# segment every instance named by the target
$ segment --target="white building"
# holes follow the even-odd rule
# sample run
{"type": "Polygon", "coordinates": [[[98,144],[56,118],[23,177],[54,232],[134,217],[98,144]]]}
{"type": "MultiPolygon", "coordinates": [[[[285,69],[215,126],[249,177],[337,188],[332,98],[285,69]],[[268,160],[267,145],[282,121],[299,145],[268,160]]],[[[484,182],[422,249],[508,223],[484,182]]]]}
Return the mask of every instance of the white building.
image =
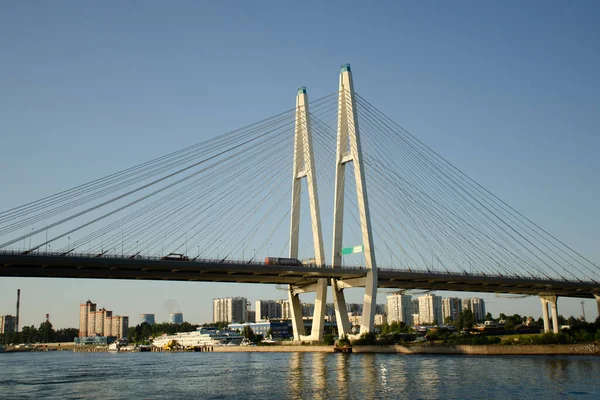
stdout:
{"type": "Polygon", "coordinates": [[[483,299],[476,297],[472,298],[466,298],[462,300],[462,310],[471,310],[474,316],[475,322],[484,322],[486,313],[485,307],[485,303],[483,299]]]}
{"type": "Polygon", "coordinates": [[[387,297],[387,306],[388,314],[387,319],[388,323],[398,322],[402,322],[410,325],[412,322],[412,316],[413,312],[412,307],[412,296],[408,295],[400,294],[394,294],[387,297]]]}
{"type": "Polygon", "coordinates": [[[282,309],[281,305],[277,301],[271,300],[257,300],[255,303],[255,322],[263,321],[267,321],[271,319],[278,319],[282,318],[282,309]]]}
{"type": "Polygon", "coordinates": [[[419,298],[419,319],[421,324],[429,324],[436,323],[441,324],[443,323],[442,308],[442,298],[439,296],[429,294],[419,298]]]}
{"type": "Polygon", "coordinates": [[[382,325],[386,323],[387,323],[387,316],[384,314],[375,314],[374,319],[374,325],[382,325]]]}
{"type": "Polygon", "coordinates": [[[281,318],[284,319],[291,319],[290,309],[289,300],[285,299],[276,300],[276,302],[281,305],[281,318]]]}
{"type": "Polygon", "coordinates": [[[247,316],[247,299],[243,297],[229,297],[225,298],[217,298],[213,299],[213,323],[225,322],[227,323],[238,322],[246,322],[247,316]]]}
{"type": "Polygon", "coordinates": [[[448,317],[453,321],[457,319],[459,315],[462,310],[462,300],[459,298],[449,297],[451,298],[442,298],[442,309],[443,321],[439,322],[441,323],[445,322],[448,317]]]}
{"type": "Polygon", "coordinates": [[[474,315],[474,318],[476,322],[483,322],[485,319],[486,312],[485,307],[485,303],[483,299],[476,297],[470,299],[471,301],[471,309],[474,315]]]}

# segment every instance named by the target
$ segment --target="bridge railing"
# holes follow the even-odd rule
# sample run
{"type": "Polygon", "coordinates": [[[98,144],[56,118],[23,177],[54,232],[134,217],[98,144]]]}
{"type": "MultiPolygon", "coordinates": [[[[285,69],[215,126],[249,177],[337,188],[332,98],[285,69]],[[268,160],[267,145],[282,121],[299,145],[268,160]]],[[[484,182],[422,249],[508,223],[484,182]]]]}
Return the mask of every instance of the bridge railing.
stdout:
{"type": "MultiPolygon", "coordinates": [[[[515,274],[500,274],[494,275],[481,272],[452,272],[445,270],[434,270],[430,269],[424,270],[418,269],[378,268],[378,271],[385,272],[397,272],[424,275],[438,275],[453,276],[462,275],[472,277],[527,280],[532,282],[541,281],[552,281],[576,283],[585,283],[580,280],[570,280],[563,277],[559,278],[532,276],[526,276],[515,274]]],[[[163,256],[151,256],[136,254],[125,255],[112,253],[78,253],[50,252],[38,251],[26,254],[23,254],[25,250],[13,249],[11,250],[0,250],[0,255],[37,256],[79,258],[96,258],[120,260],[172,261],[174,260],[165,260],[163,256]]],[[[241,260],[214,258],[193,258],[188,260],[182,260],[176,262],[189,263],[209,263],[229,265],[238,265],[242,264],[246,265],[263,266],[266,264],[262,261],[248,260],[241,260]]],[[[364,272],[367,270],[363,267],[356,267],[342,266],[343,270],[349,270],[359,272],[364,272]]],[[[333,268],[329,265],[325,265],[324,268],[333,268]]]]}
{"type": "MultiPolygon", "coordinates": [[[[158,261],[172,261],[184,263],[208,263],[230,265],[244,265],[265,266],[264,261],[254,261],[214,258],[192,258],[188,260],[173,260],[166,259],[162,256],[133,255],[108,253],[80,253],[48,252],[40,251],[24,254],[24,250],[12,249],[14,250],[0,250],[0,255],[13,255],[27,257],[39,256],[44,257],[73,258],[92,258],[120,260],[135,260],[158,261]]],[[[350,270],[360,272],[365,272],[365,267],[343,267],[344,270],[350,270]]],[[[290,265],[278,265],[282,268],[290,265]]],[[[332,268],[325,264],[324,268],[332,268]]],[[[308,268],[317,268],[312,265],[308,268]]]]}

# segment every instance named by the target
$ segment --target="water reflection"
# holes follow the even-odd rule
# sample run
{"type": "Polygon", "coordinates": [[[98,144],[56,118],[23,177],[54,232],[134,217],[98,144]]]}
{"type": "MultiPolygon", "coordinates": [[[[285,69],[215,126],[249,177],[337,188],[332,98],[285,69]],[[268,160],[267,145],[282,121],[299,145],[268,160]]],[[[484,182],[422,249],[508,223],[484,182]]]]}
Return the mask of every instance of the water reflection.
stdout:
{"type": "Polygon", "coordinates": [[[430,358],[428,359],[422,359],[419,364],[418,375],[418,379],[420,387],[419,389],[427,393],[428,393],[429,397],[435,398],[439,398],[441,394],[439,392],[439,379],[440,381],[439,372],[439,362],[440,358],[430,358]]]}
{"type": "Polygon", "coordinates": [[[362,371],[364,384],[362,385],[366,390],[364,398],[378,398],[377,394],[379,386],[378,383],[378,373],[376,361],[376,354],[361,354],[361,358],[362,358],[360,367],[362,371]]]}
{"type": "Polygon", "coordinates": [[[303,365],[305,365],[306,357],[305,353],[299,352],[293,352],[290,357],[289,377],[287,381],[289,385],[289,392],[292,398],[302,398],[304,380],[303,371],[303,365]]]}
{"type": "Polygon", "coordinates": [[[336,370],[337,390],[340,398],[348,398],[349,375],[351,364],[350,362],[352,355],[344,353],[339,353],[335,356],[336,358],[336,370]]]}
{"type": "Polygon", "coordinates": [[[314,398],[319,399],[325,399],[329,398],[328,394],[327,385],[328,376],[326,364],[327,364],[327,360],[330,355],[327,353],[313,353],[312,358],[312,374],[314,393],[314,398]]]}
{"type": "Polygon", "coordinates": [[[548,376],[548,378],[552,381],[558,380],[562,380],[566,378],[567,368],[568,364],[569,364],[566,360],[562,359],[550,359],[545,361],[547,366],[546,369],[548,376]]]}

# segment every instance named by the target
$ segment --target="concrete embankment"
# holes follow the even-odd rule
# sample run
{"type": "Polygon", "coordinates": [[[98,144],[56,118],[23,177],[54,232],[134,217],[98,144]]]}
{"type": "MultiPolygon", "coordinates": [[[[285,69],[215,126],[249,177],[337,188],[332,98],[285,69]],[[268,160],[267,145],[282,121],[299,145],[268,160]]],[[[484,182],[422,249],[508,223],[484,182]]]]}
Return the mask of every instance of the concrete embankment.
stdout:
{"type": "Polygon", "coordinates": [[[270,346],[215,346],[213,350],[215,352],[316,352],[333,353],[334,350],[333,346],[317,345],[299,345],[295,346],[287,345],[274,345],[270,346]]]}
{"type": "MultiPolygon", "coordinates": [[[[407,354],[435,354],[458,355],[600,355],[600,344],[530,345],[460,345],[454,346],[432,345],[402,346],[398,345],[384,346],[352,346],[352,353],[384,353],[407,354]]],[[[213,352],[315,352],[334,353],[334,346],[289,346],[233,346],[215,347],[213,352]]]]}
{"type": "Polygon", "coordinates": [[[353,353],[389,353],[412,354],[444,354],[467,355],[600,355],[600,344],[573,344],[533,345],[460,345],[453,346],[433,345],[401,346],[397,345],[393,346],[353,346],[353,353]]]}

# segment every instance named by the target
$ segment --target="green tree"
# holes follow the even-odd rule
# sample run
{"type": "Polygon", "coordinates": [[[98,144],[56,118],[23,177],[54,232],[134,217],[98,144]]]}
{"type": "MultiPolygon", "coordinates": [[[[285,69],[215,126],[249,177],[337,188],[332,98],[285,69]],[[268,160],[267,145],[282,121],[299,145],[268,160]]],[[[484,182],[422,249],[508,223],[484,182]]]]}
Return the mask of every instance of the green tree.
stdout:
{"type": "Polygon", "coordinates": [[[467,329],[471,329],[475,323],[475,319],[472,311],[467,309],[460,312],[458,317],[454,324],[458,330],[467,329]]]}
{"type": "Polygon", "coordinates": [[[249,325],[245,325],[242,331],[242,335],[249,340],[252,341],[255,339],[255,335],[252,329],[249,325]]]}
{"type": "Polygon", "coordinates": [[[484,321],[494,321],[492,314],[489,312],[487,312],[484,319],[486,320],[484,321]]]}
{"type": "Polygon", "coordinates": [[[56,342],[56,335],[52,325],[49,321],[45,321],[40,325],[39,332],[39,340],[37,341],[41,341],[45,343],[51,343],[56,342]]]}
{"type": "Polygon", "coordinates": [[[66,328],[62,329],[56,330],[56,341],[59,342],[73,342],[75,338],[79,336],[79,330],[75,328],[66,328]]]}

